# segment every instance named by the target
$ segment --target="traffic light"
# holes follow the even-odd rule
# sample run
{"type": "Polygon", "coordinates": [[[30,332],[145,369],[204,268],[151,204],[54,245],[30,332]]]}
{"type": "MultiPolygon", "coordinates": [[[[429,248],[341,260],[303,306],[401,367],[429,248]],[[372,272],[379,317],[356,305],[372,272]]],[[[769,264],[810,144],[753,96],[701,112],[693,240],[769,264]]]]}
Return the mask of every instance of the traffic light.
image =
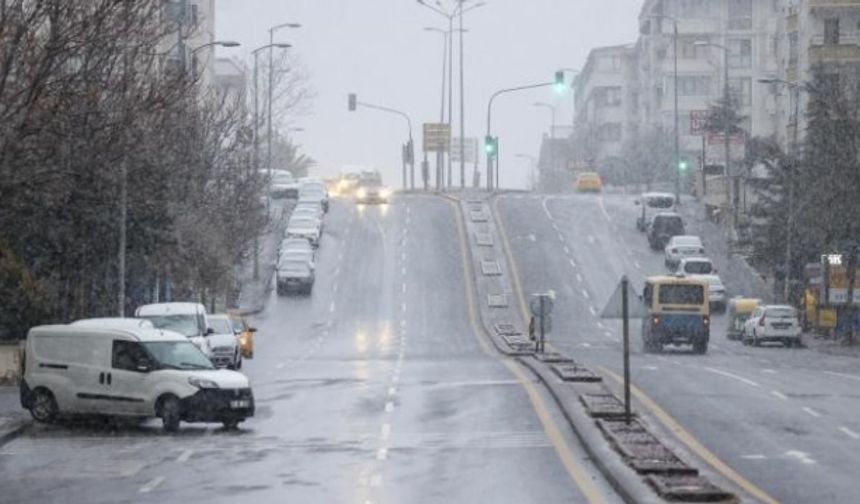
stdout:
{"type": "Polygon", "coordinates": [[[555,72],[554,86],[556,93],[560,94],[564,93],[566,88],[565,84],[564,71],[560,70],[555,72]]]}
{"type": "Polygon", "coordinates": [[[680,160],[678,163],[678,167],[679,171],[684,172],[688,169],[689,166],[686,160],[680,160]]]}
{"type": "Polygon", "coordinates": [[[348,96],[348,110],[351,111],[355,111],[357,107],[357,97],[355,93],[350,93],[348,96]]]}
{"type": "Polygon", "coordinates": [[[488,135],[485,138],[485,143],[484,145],[486,154],[490,157],[495,157],[498,152],[498,138],[488,135]]]}

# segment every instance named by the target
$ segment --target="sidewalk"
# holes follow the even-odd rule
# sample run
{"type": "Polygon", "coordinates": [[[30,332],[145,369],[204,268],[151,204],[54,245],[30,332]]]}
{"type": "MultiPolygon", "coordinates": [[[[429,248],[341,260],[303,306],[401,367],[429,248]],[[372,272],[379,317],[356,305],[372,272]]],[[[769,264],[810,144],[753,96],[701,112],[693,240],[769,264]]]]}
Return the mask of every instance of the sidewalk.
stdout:
{"type": "Polygon", "coordinates": [[[31,420],[28,412],[21,407],[19,396],[19,390],[17,386],[0,386],[0,447],[13,439],[18,435],[30,424],[31,420]]]}
{"type": "Polygon", "coordinates": [[[259,245],[258,278],[253,279],[253,257],[249,257],[248,261],[242,266],[239,276],[241,287],[238,304],[239,311],[245,315],[251,315],[261,312],[264,308],[272,289],[272,278],[274,274],[274,265],[277,259],[277,250],[282,238],[289,215],[295,202],[291,202],[272,207],[270,221],[267,232],[261,237],[259,245]]]}
{"type": "Polygon", "coordinates": [[[860,358],[860,339],[856,339],[854,343],[849,345],[839,339],[827,338],[810,333],[804,333],[802,337],[803,345],[810,349],[824,354],[856,358],[860,358]]]}

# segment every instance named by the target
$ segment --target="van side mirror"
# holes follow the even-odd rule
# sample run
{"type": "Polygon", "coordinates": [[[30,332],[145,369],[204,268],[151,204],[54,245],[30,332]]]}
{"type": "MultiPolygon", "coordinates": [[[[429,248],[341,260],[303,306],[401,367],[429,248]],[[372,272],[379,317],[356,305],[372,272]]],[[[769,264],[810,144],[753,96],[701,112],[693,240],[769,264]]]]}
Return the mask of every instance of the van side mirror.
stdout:
{"type": "Polygon", "coordinates": [[[205,336],[207,336],[215,334],[215,330],[214,329],[210,327],[209,329],[208,327],[205,333],[205,336]]]}
{"type": "Polygon", "coordinates": [[[250,327],[246,330],[248,330],[248,332],[255,333],[257,332],[257,328],[255,327],[250,327]]]}
{"type": "Polygon", "coordinates": [[[143,373],[147,373],[151,371],[151,366],[147,363],[141,363],[136,366],[136,371],[143,373]]]}

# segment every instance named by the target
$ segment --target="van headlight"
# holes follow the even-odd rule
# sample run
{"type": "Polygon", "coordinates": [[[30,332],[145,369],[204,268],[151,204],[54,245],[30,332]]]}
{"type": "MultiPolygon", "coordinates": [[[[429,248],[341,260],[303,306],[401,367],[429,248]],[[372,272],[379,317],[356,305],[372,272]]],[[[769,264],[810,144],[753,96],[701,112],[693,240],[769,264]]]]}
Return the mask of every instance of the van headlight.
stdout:
{"type": "Polygon", "coordinates": [[[385,188],[380,191],[380,193],[381,197],[387,199],[391,196],[392,192],[391,189],[387,188],[385,188]]]}
{"type": "Polygon", "coordinates": [[[367,194],[365,189],[361,188],[360,190],[359,188],[356,194],[359,199],[363,199],[365,198],[367,194]]]}
{"type": "Polygon", "coordinates": [[[202,378],[194,377],[189,377],[188,380],[189,384],[200,389],[218,389],[219,387],[217,383],[211,380],[202,378]]]}

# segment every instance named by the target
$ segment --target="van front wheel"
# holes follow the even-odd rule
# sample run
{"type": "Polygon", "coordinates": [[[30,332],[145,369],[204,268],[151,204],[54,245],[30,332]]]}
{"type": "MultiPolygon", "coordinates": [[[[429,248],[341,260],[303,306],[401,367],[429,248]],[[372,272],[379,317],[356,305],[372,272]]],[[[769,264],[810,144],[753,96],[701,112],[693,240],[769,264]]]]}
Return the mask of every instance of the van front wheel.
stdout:
{"type": "Polygon", "coordinates": [[[36,421],[44,423],[51,423],[56,419],[58,407],[54,398],[49,390],[42,388],[38,388],[33,393],[32,403],[30,409],[31,415],[36,421]]]}
{"type": "Polygon", "coordinates": [[[164,430],[168,432],[174,432],[178,430],[181,418],[181,411],[179,399],[174,396],[167,396],[160,401],[159,414],[162,420],[164,430]]]}

